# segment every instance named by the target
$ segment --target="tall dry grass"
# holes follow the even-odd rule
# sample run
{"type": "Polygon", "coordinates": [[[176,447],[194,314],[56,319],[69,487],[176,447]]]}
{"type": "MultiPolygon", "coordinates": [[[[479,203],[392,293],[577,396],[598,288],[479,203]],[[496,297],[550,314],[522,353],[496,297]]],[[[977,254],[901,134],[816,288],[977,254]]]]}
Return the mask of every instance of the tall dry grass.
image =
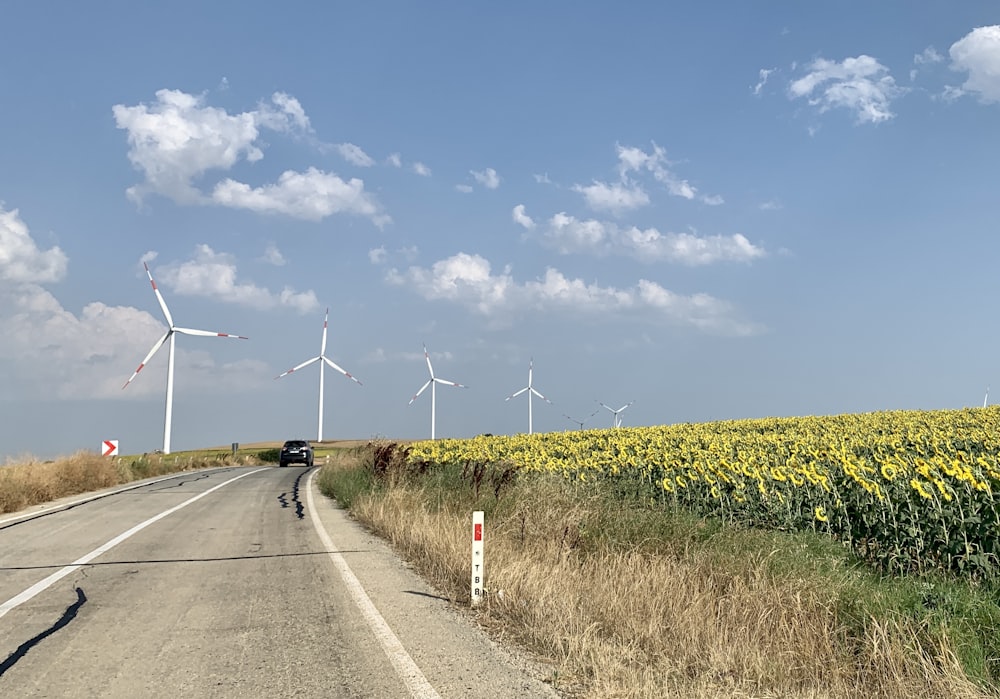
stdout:
{"type": "MultiPolygon", "coordinates": [[[[488,520],[485,538],[487,599],[475,612],[477,620],[503,639],[514,641],[551,662],[553,682],[569,696],[658,698],[787,697],[969,698],[991,696],[967,678],[947,642],[929,649],[922,631],[903,621],[869,620],[861,637],[837,621],[838,591],[817,578],[773,576],[765,554],[719,556],[696,550],[655,553],[640,544],[632,548],[583,546],[587,527],[608,517],[601,502],[570,494],[563,484],[539,480],[513,486],[497,514],[488,520]]],[[[353,499],[351,513],[391,543],[441,590],[463,604],[469,601],[470,509],[460,497],[451,502],[439,492],[397,478],[353,499]]]]}
{"type": "Polygon", "coordinates": [[[257,462],[255,457],[226,455],[193,457],[152,455],[137,457],[103,457],[92,452],[82,451],[70,456],[51,461],[41,461],[28,457],[0,469],[0,514],[13,512],[64,497],[81,494],[128,483],[145,478],[219,465],[244,465],[257,462]]]}

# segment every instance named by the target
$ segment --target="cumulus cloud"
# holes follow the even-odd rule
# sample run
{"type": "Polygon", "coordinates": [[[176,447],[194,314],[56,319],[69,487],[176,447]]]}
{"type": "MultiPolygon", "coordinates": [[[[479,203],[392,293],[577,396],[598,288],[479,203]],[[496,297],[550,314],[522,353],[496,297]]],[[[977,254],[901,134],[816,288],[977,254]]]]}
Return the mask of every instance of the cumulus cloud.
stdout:
{"type": "Polygon", "coordinates": [[[364,182],[356,177],[346,181],[336,175],[311,167],[304,172],[289,171],[283,172],[275,184],[255,188],[228,178],[217,184],[212,194],[213,201],[224,206],[247,209],[261,213],[283,214],[306,220],[317,221],[336,213],[349,213],[367,217],[380,226],[390,222],[391,218],[383,212],[376,198],[364,190],[364,182]]]}
{"type": "Polygon", "coordinates": [[[695,198],[697,191],[688,181],[677,176],[670,168],[670,163],[667,158],[665,149],[653,142],[652,151],[648,153],[637,147],[616,146],[619,163],[619,173],[623,181],[631,171],[640,172],[644,170],[650,172],[656,181],[664,185],[669,194],[691,200],[695,198]]]}
{"type": "Polygon", "coordinates": [[[370,262],[377,265],[384,264],[387,259],[387,251],[384,245],[369,250],[368,255],[370,262]]]}
{"type": "Polygon", "coordinates": [[[985,103],[1000,102],[1000,24],[975,28],[968,34],[953,44],[949,50],[952,70],[968,73],[968,78],[960,88],[951,87],[948,91],[948,96],[953,97],[963,94],[971,94],[977,96],[979,100],[985,103]]]}
{"type": "Polygon", "coordinates": [[[397,168],[402,168],[402,161],[401,157],[399,153],[392,153],[387,157],[386,162],[390,165],[397,168]]]}
{"type": "Polygon", "coordinates": [[[18,209],[7,211],[0,205],[0,281],[48,283],[59,281],[65,277],[68,261],[66,256],[58,246],[44,251],[40,249],[30,235],[27,225],[20,219],[18,209]]]}
{"type": "Polygon", "coordinates": [[[591,185],[573,185],[572,190],[583,195],[588,207],[596,211],[607,211],[617,214],[649,204],[649,196],[640,185],[630,182],[622,182],[609,184],[595,180],[591,185]]]}
{"type": "Polygon", "coordinates": [[[268,263],[275,266],[283,266],[287,264],[287,261],[277,247],[272,243],[267,246],[264,253],[263,259],[268,263]]]}
{"type": "Polygon", "coordinates": [[[473,191],[473,187],[471,185],[463,184],[458,184],[454,186],[456,190],[462,193],[470,193],[473,191]]]}
{"type": "Polygon", "coordinates": [[[621,227],[614,223],[595,220],[580,220],[565,213],[559,213],[551,218],[541,237],[543,243],[563,254],[581,253],[601,256],[618,255],[628,256],[644,262],[668,262],[692,266],[698,266],[724,262],[749,262],[766,256],[767,252],[761,247],[754,245],[743,234],[702,236],[691,233],[662,233],[654,228],[621,227]]]}
{"type": "Polygon", "coordinates": [[[371,167],[375,165],[375,160],[368,155],[363,149],[356,145],[351,143],[344,143],[335,145],[335,148],[344,159],[348,162],[359,167],[371,167]]]}
{"type": "Polygon", "coordinates": [[[823,113],[835,108],[843,108],[853,113],[857,123],[879,123],[891,119],[895,116],[890,107],[892,100],[904,94],[907,89],[898,87],[888,69],[874,58],[866,55],[846,58],[840,63],[818,57],[807,66],[807,73],[790,84],[788,92],[791,99],[806,98],[809,104],[823,113]]]}
{"type": "Polygon", "coordinates": [[[773,68],[769,69],[759,69],[759,80],[752,89],[752,91],[755,96],[759,96],[762,90],[766,85],[770,75],[774,73],[776,69],[773,68]]]}
{"type": "MultiPolygon", "coordinates": [[[[218,204],[315,220],[340,211],[365,215],[380,225],[388,220],[372,195],[363,191],[363,181],[354,179],[346,183],[337,176],[311,168],[305,172],[286,171],[279,182],[255,188],[230,178],[217,183],[209,197],[196,184],[210,173],[228,171],[241,161],[256,162],[265,156],[258,142],[262,128],[284,133],[306,133],[311,131],[309,120],[299,102],[285,93],[275,92],[269,102],[259,104],[257,109],[236,114],[205,104],[205,96],[164,89],[157,92],[155,104],[115,105],[112,109],[117,127],[128,132],[128,156],[134,167],[144,175],[144,182],[127,189],[128,196],[139,204],[150,193],[159,194],[181,204],[218,204]]],[[[346,159],[357,165],[370,165],[371,158],[354,144],[342,144],[336,147],[346,159]]]]}
{"type": "Polygon", "coordinates": [[[500,186],[501,179],[494,168],[487,168],[482,171],[476,171],[470,170],[470,173],[478,183],[488,189],[496,189],[500,186]]]}
{"type": "Polygon", "coordinates": [[[520,283],[515,280],[509,267],[495,275],[488,260],[478,255],[460,253],[435,263],[429,268],[411,267],[404,271],[391,270],[387,276],[389,283],[409,288],[427,300],[445,300],[462,305],[477,313],[493,318],[512,315],[529,309],[589,316],[614,314],[617,318],[630,314],[689,325],[708,332],[740,335],[751,334],[760,330],[756,326],[738,319],[729,304],[706,294],[681,295],[664,288],[655,282],[643,279],[631,288],[604,287],[569,278],[555,268],[548,268],[541,279],[520,283]]]}
{"type": "Polygon", "coordinates": [[[421,162],[418,161],[413,163],[412,168],[415,173],[421,176],[430,177],[432,173],[430,168],[421,162]]]}
{"type": "Polygon", "coordinates": [[[224,302],[265,310],[281,307],[304,313],[317,309],[319,305],[314,291],[297,292],[287,286],[279,292],[273,292],[249,282],[239,281],[237,268],[234,258],[228,254],[215,252],[209,245],[198,245],[193,259],[164,266],[157,270],[156,276],[160,283],[179,295],[205,297],[224,302]]]}
{"type": "Polygon", "coordinates": [[[516,223],[529,230],[535,228],[535,223],[531,217],[526,214],[526,207],[522,204],[518,204],[512,211],[512,218],[516,223]]]}

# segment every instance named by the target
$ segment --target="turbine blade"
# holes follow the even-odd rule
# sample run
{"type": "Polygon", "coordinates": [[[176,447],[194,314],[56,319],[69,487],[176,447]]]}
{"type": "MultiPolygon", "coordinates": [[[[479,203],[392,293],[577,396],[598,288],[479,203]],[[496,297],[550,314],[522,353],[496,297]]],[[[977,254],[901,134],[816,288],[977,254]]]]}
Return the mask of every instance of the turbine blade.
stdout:
{"type": "Polygon", "coordinates": [[[321,359],[320,357],[314,357],[286,371],[275,378],[276,379],[280,378],[292,373],[321,359]]]}
{"type": "Polygon", "coordinates": [[[198,336],[219,337],[223,337],[246,340],[248,337],[225,333],[177,327],[172,329],[178,333],[187,335],[198,336]]]}
{"type": "Polygon", "coordinates": [[[617,412],[609,406],[603,403],[599,403],[602,407],[608,410],[613,413],[617,412]]]}
{"type": "Polygon", "coordinates": [[[505,401],[508,401],[520,395],[526,391],[529,390],[529,387],[525,387],[517,391],[506,398],[505,401]]]}
{"type": "Polygon", "coordinates": [[[321,356],[325,355],[325,353],[327,342],[327,332],[328,324],[329,308],[326,308],[326,314],[324,320],[322,337],[321,348],[321,356]]]}
{"type": "Polygon", "coordinates": [[[157,341],[132,375],[125,383],[122,387],[122,391],[132,382],[147,363],[170,336],[172,330],[168,330],[166,334],[164,335],[157,341]]]}
{"type": "Polygon", "coordinates": [[[342,368],[324,356],[322,359],[332,368],[358,384],[361,385],[361,383],[358,379],[342,368]]]}
{"type": "Polygon", "coordinates": [[[173,329],[173,320],[168,308],[152,276],[147,263],[143,262],[145,269],[153,290],[169,327],[173,329]]]}
{"type": "Polygon", "coordinates": [[[434,376],[429,354],[427,350],[426,345],[423,346],[426,361],[431,378],[433,381],[434,376]]]}
{"type": "Polygon", "coordinates": [[[469,387],[455,382],[434,377],[432,381],[455,387],[462,388],[467,388],[469,387]]]}
{"type": "Polygon", "coordinates": [[[623,406],[616,411],[615,412],[619,413],[623,411],[635,402],[636,401],[632,401],[627,404],[623,406]]]}
{"type": "Polygon", "coordinates": [[[531,391],[532,393],[543,400],[551,404],[552,404],[552,402],[539,392],[535,389],[532,386],[531,391]]]}
{"type": "Polygon", "coordinates": [[[432,380],[428,380],[417,392],[411,399],[408,404],[412,404],[416,399],[427,387],[431,385],[432,380]]]}

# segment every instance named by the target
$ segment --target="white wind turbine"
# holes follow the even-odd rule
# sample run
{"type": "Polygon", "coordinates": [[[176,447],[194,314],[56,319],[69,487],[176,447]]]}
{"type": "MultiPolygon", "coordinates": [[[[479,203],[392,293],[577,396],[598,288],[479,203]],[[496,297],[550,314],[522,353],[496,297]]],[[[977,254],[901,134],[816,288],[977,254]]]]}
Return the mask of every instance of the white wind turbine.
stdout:
{"type": "Polygon", "coordinates": [[[613,427],[616,428],[621,427],[622,422],[621,415],[622,412],[635,402],[634,400],[616,410],[603,403],[600,403],[601,406],[610,411],[613,415],[613,427]]]}
{"type": "Polygon", "coordinates": [[[424,344],[424,354],[430,376],[429,380],[423,385],[411,399],[408,404],[412,404],[427,387],[431,386],[431,398],[432,402],[431,419],[431,440],[435,439],[436,401],[436,384],[440,383],[446,385],[461,388],[467,388],[467,386],[447,380],[435,377],[427,349],[424,344]]]}
{"type": "Polygon", "coordinates": [[[533,387],[532,381],[533,377],[533,358],[529,360],[529,368],[528,385],[509,396],[505,400],[505,402],[510,400],[526,392],[528,393],[528,415],[529,435],[533,433],[532,400],[532,394],[551,404],[551,401],[545,397],[533,387]]]}
{"type": "Polygon", "coordinates": [[[986,408],[990,389],[988,385],[986,390],[986,394],[985,395],[983,404],[983,408],[986,408]]]}
{"type": "Polygon", "coordinates": [[[148,265],[144,261],[144,266],[152,287],[168,326],[168,331],[154,345],[148,354],[122,388],[124,390],[136,377],[162,345],[169,339],[164,433],[162,453],[166,454],[170,453],[174,367],[174,358],[175,338],[176,334],[215,337],[225,337],[239,339],[249,339],[246,337],[224,333],[184,328],[175,326],[168,308],[150,272],[148,265]]]}
{"type": "Polygon", "coordinates": [[[567,414],[563,414],[563,416],[572,422],[579,425],[579,429],[583,431],[583,425],[591,418],[599,412],[599,408],[592,413],[583,420],[579,420],[567,414]]]}
{"type": "Polygon", "coordinates": [[[315,362],[320,361],[319,387],[318,430],[317,442],[322,442],[323,438],[324,389],[324,363],[361,386],[359,380],[325,356],[327,341],[327,334],[329,310],[327,307],[324,321],[320,355],[310,359],[279,375],[274,379],[279,379],[315,362]]]}

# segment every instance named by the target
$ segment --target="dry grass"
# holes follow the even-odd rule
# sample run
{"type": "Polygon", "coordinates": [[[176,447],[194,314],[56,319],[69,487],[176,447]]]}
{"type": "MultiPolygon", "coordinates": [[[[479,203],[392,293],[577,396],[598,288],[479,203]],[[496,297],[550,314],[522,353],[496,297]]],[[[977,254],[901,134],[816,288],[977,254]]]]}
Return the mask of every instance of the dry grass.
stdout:
{"type": "Polygon", "coordinates": [[[0,468],[0,514],[14,512],[25,508],[61,498],[124,484],[144,478],[213,466],[230,465],[245,465],[257,462],[253,455],[232,458],[231,453],[212,456],[159,455],[107,458],[91,452],[81,451],[74,455],[52,461],[41,461],[25,456],[17,462],[0,468]]]}
{"type": "MultiPolygon", "coordinates": [[[[757,697],[877,697],[886,699],[990,696],[968,679],[947,644],[928,650],[919,629],[905,623],[871,619],[861,639],[837,622],[837,590],[810,576],[780,578],[770,573],[765,554],[718,556],[697,551],[653,552],[642,546],[629,549],[583,546],[586,524],[601,521],[600,504],[569,495],[562,484],[534,480],[528,488],[520,484],[508,493],[502,513],[487,520],[486,557],[487,602],[474,612],[478,621],[502,638],[519,644],[552,663],[554,684],[568,695],[586,697],[686,698],[757,697]]],[[[350,510],[357,518],[385,537],[443,592],[464,605],[469,601],[469,504],[442,501],[441,493],[398,481],[355,499],[350,510]]]]}

